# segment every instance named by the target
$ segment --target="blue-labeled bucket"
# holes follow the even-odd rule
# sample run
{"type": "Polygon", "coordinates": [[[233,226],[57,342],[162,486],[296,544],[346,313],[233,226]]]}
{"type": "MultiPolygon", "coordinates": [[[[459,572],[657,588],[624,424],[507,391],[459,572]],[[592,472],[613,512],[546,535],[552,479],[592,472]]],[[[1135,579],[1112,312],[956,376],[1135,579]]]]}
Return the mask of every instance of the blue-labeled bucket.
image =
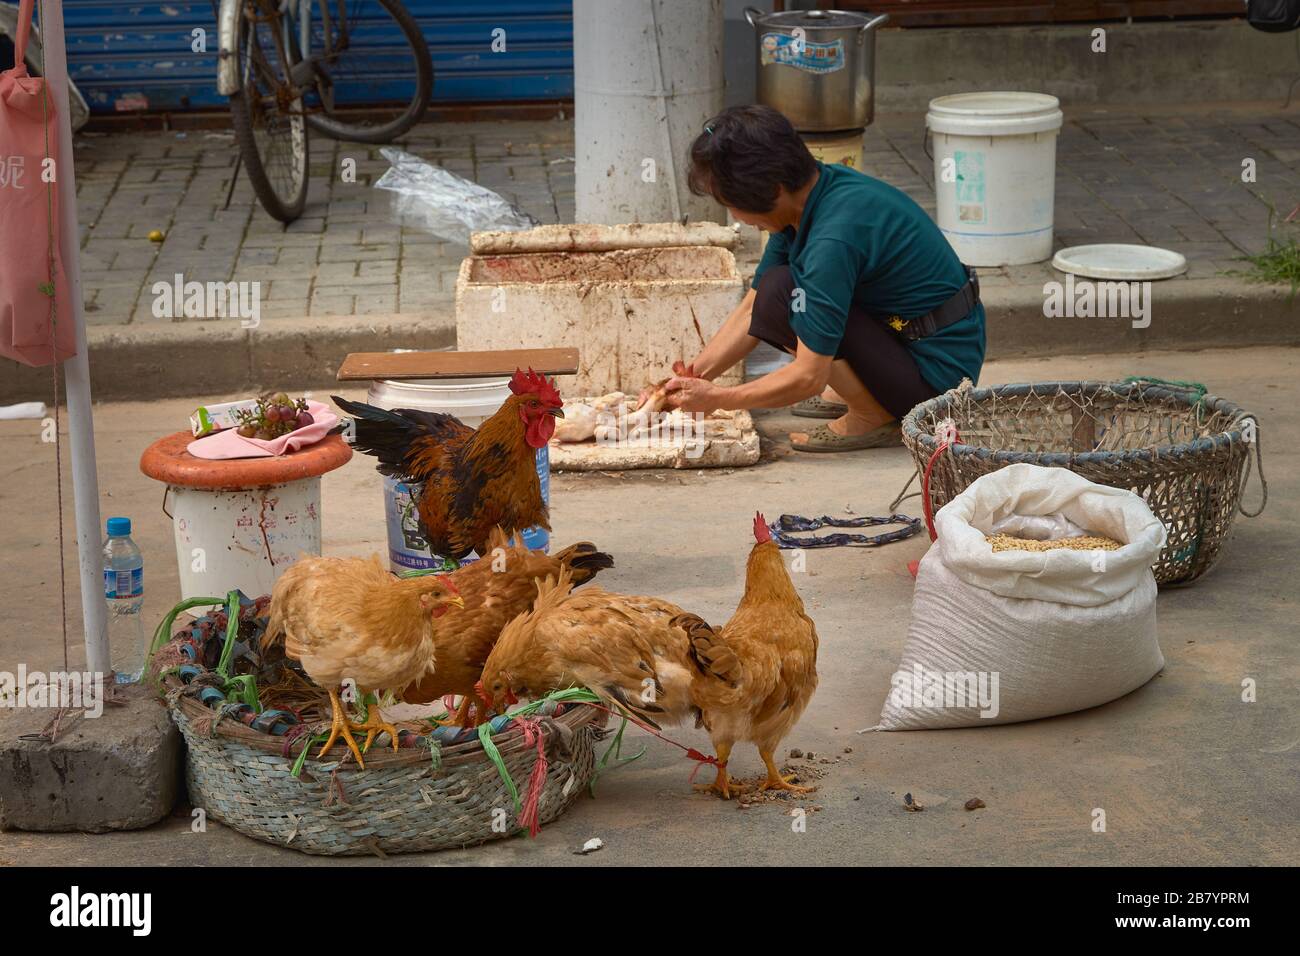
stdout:
{"type": "MultiPolygon", "coordinates": [[[[368,397],[369,403],[386,409],[407,408],[451,414],[468,426],[476,428],[496,411],[509,395],[509,378],[479,379],[397,381],[377,381],[372,384],[368,397]]],[[[383,476],[384,507],[390,566],[396,572],[442,566],[442,558],[431,553],[428,542],[420,530],[416,504],[421,487],[383,476]]],[[[536,452],[536,463],[543,501],[549,505],[550,464],[548,447],[543,447],[536,452]]],[[[549,551],[549,532],[533,526],[523,532],[524,543],[531,549],[549,551]]],[[[462,564],[475,560],[479,556],[472,554],[462,559],[462,564]]]]}
{"type": "MultiPolygon", "coordinates": [[[[385,499],[385,510],[390,566],[395,571],[430,568],[443,565],[442,558],[431,553],[427,539],[420,531],[416,503],[423,484],[418,483],[408,484],[386,476],[383,480],[385,499]]],[[[549,506],[549,484],[550,472],[548,447],[537,450],[536,464],[543,499],[549,506]]],[[[533,526],[523,532],[524,544],[531,549],[549,551],[550,535],[544,528],[533,526]]],[[[468,564],[479,557],[475,552],[460,560],[462,564],[468,564]]]]}

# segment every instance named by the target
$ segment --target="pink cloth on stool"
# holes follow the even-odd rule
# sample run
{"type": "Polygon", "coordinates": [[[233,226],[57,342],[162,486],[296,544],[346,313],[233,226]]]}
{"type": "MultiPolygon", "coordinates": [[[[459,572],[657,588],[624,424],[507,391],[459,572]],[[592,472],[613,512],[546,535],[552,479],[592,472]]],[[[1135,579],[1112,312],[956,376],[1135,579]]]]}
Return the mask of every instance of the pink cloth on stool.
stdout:
{"type": "Polygon", "coordinates": [[[322,440],[340,419],[323,403],[307,400],[307,410],[314,418],[313,423],[270,441],[241,437],[235,428],[227,429],[191,442],[186,450],[195,457],[212,460],[258,457],[272,457],[289,453],[322,440]]]}

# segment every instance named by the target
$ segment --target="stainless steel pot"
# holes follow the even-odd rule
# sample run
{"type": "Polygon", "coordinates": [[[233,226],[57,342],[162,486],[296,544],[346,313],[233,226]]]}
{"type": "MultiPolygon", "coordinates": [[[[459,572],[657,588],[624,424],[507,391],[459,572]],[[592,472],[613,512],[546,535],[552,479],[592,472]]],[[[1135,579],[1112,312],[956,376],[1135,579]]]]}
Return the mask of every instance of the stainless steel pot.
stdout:
{"type": "Polygon", "coordinates": [[[874,119],[875,29],[889,20],[888,14],[877,15],[835,10],[808,10],[767,13],[751,8],[744,9],[747,21],[755,28],[758,42],[757,86],[759,102],[781,111],[800,132],[831,132],[865,128],[874,119]]]}

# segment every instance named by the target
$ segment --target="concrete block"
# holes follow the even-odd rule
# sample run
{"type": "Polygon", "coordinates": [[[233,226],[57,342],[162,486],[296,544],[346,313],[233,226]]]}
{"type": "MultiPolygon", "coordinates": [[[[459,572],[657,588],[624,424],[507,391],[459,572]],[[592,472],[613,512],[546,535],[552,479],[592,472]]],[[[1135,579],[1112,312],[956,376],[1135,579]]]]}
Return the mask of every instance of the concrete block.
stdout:
{"type": "Polygon", "coordinates": [[[170,813],[180,792],[183,742],[165,707],[148,688],[130,688],[123,706],[106,706],[98,718],[83,717],[74,722],[52,743],[20,739],[24,735],[40,733],[55,713],[49,708],[22,708],[11,710],[0,725],[0,830],[105,832],[149,827],[170,813]]]}
{"type": "MultiPolygon", "coordinates": [[[[463,260],[456,282],[457,347],[462,351],[570,346],[580,349],[579,374],[560,377],[561,393],[602,394],[617,390],[634,393],[647,383],[666,376],[675,360],[692,358],[742,300],[745,287],[730,250],[714,246],[668,246],[598,251],[558,248],[513,255],[473,255],[463,260]]],[[[738,367],[719,377],[721,385],[740,381],[738,367]]]]}

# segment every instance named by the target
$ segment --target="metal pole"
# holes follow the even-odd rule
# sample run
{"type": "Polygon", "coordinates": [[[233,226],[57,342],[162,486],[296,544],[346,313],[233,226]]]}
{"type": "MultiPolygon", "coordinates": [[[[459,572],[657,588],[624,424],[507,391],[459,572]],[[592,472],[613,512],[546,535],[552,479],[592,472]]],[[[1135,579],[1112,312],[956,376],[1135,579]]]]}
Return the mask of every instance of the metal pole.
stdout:
{"type": "Polygon", "coordinates": [[[87,671],[109,673],[110,667],[101,557],[99,495],[96,468],[87,339],[79,267],[79,237],[62,0],[41,0],[41,33],[44,75],[56,110],[57,127],[56,190],[61,241],[60,253],[71,297],[71,310],[75,333],[76,354],[63,364],[71,457],[87,671]]]}

